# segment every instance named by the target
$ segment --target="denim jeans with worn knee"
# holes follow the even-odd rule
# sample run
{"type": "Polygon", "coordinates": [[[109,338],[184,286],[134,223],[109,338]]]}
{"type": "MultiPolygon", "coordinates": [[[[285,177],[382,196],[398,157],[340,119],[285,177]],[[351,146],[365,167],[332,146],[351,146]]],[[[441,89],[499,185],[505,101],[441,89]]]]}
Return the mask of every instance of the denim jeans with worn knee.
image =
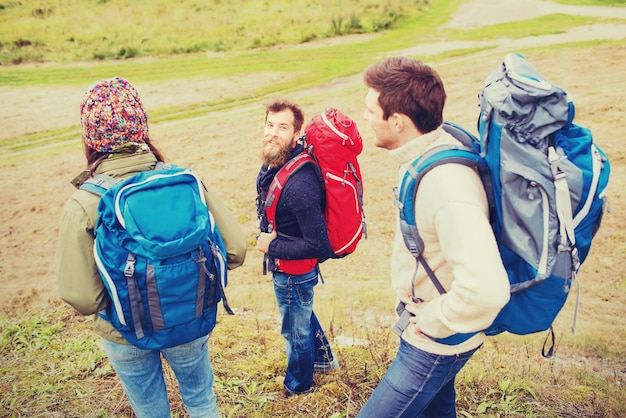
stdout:
{"type": "Polygon", "coordinates": [[[292,394],[309,393],[312,389],[314,371],[328,372],[338,369],[338,363],[332,352],[323,330],[313,310],[314,288],[318,281],[318,273],[316,269],[302,275],[290,275],[280,272],[273,272],[273,280],[275,293],[282,322],[281,333],[286,340],[287,368],[284,383],[285,389],[292,394]]]}
{"type": "Polygon", "coordinates": [[[399,418],[436,417],[441,418],[456,417],[456,395],[454,385],[456,375],[478,348],[462,354],[446,356],[429,353],[415,347],[401,339],[399,350],[393,362],[387,371],[382,380],[358,414],[356,418],[399,418]]]}
{"type": "Polygon", "coordinates": [[[215,418],[219,417],[215,395],[213,391],[213,384],[214,376],[209,357],[208,346],[208,335],[185,344],[161,350],[142,350],[131,345],[119,344],[102,338],[103,348],[122,383],[126,394],[137,417],[167,418],[171,416],[168,396],[163,374],[161,355],[166,359],[175,374],[182,399],[190,417],[215,418]]]}

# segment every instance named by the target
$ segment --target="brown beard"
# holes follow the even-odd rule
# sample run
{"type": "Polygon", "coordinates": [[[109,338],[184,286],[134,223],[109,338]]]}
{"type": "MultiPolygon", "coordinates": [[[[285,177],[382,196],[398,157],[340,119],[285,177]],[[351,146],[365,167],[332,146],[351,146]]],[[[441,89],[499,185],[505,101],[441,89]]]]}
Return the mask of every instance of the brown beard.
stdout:
{"type": "Polygon", "coordinates": [[[275,152],[267,152],[265,145],[261,150],[261,155],[262,161],[265,166],[272,167],[279,167],[283,165],[288,161],[291,154],[293,148],[288,146],[286,147],[282,147],[277,150],[271,149],[269,150],[275,152]]]}

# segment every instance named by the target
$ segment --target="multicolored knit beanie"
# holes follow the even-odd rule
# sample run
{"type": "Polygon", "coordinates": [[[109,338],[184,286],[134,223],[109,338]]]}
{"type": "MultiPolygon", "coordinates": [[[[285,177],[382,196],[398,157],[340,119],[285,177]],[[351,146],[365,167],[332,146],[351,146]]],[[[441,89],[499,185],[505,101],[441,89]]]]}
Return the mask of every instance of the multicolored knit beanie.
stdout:
{"type": "Polygon", "coordinates": [[[148,130],[147,115],[142,105],[138,92],[130,82],[120,77],[115,77],[111,79],[99,81],[87,91],[83,97],[80,107],[81,115],[81,123],[83,131],[82,138],[86,145],[93,150],[104,153],[127,152],[133,152],[144,144],[148,138],[148,130]]]}

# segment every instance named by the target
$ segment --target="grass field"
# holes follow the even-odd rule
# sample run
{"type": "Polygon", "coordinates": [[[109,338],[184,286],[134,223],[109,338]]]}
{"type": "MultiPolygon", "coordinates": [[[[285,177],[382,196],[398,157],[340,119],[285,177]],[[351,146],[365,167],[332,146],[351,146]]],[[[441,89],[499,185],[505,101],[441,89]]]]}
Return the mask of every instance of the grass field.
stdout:
{"type": "MultiPolygon", "coordinates": [[[[433,1],[405,15],[389,30],[335,38],[324,36],[331,24],[317,17],[316,41],[302,43],[297,37],[255,50],[247,46],[227,51],[142,52],[133,58],[111,57],[93,59],[86,53],[77,61],[48,39],[50,61],[0,66],[0,184],[4,211],[0,212],[0,392],[0,417],[128,417],[133,415],[118,381],[91,330],[90,319],[78,315],[56,298],[53,264],[59,214],[63,204],[73,190],[68,181],[84,167],[78,124],[78,104],[85,89],[94,81],[119,73],[136,84],[149,112],[151,134],[172,161],[195,168],[238,217],[250,239],[245,266],[231,272],[227,294],[237,316],[222,315],[210,342],[220,411],[224,417],[354,417],[392,361],[399,341],[391,331],[394,296],[389,285],[389,260],[395,213],[391,198],[397,170],[384,152],[372,147],[372,134],[362,121],[364,93],[360,73],[369,63],[399,52],[431,62],[445,81],[448,95],[445,117],[474,130],[478,110],[476,97],[486,76],[498,67],[510,43],[528,40],[521,52],[551,80],[572,93],[577,107],[576,122],[592,129],[596,140],[611,158],[612,172],[609,194],[611,209],[579,274],[580,283],[556,322],[557,355],[548,361],[540,356],[544,333],[523,337],[503,335],[490,339],[457,377],[459,417],[626,417],[626,353],[624,349],[626,306],[624,189],[626,185],[623,138],[626,57],[623,39],[547,43],[551,36],[608,24],[622,28],[626,21],[617,11],[610,17],[563,14],[532,17],[518,22],[460,30],[444,25],[466,1],[433,1]],[[285,355],[270,278],[261,274],[261,257],[252,244],[256,234],[254,181],[259,165],[257,150],[263,122],[263,101],[274,92],[287,93],[303,105],[307,119],[328,106],[337,107],[357,121],[366,145],[360,160],[364,178],[368,238],[351,257],[322,264],[326,283],[316,288],[315,310],[335,344],[341,367],[340,373],[316,377],[316,391],[310,395],[286,399],[274,379],[284,371],[285,355]],[[577,291],[581,294],[577,334],[570,334],[577,291]]],[[[62,2],[3,2],[0,19],[19,4],[35,10],[49,5],[57,19],[62,2]]],[[[166,370],[174,416],[186,417],[170,370],[166,370]]],[[[160,1],[147,15],[160,22],[161,36],[168,37],[167,14],[153,15],[159,7],[174,7],[175,2],[160,1]]],[[[97,7],[113,7],[134,14],[129,2],[102,0],[97,7]]],[[[183,10],[170,13],[180,21],[191,2],[179,2],[183,10]]],[[[71,2],[62,3],[74,7],[83,22],[88,11],[71,2]]],[[[401,15],[400,2],[387,2],[388,7],[401,15]]],[[[5,21],[0,21],[0,39],[6,44],[5,21]]],[[[302,10],[306,2],[293,2],[291,10],[302,10]]],[[[590,5],[607,6],[606,2],[595,1],[590,5]]],[[[328,1],[327,6],[350,3],[328,1]]],[[[246,15],[240,8],[233,16],[246,15]]],[[[131,32],[119,35],[135,39],[131,32]]],[[[19,24],[10,30],[19,34],[19,24]]]]}
{"type": "Polygon", "coordinates": [[[124,60],[139,57],[165,57],[206,52],[220,53],[272,47],[287,44],[300,44],[331,37],[357,33],[373,33],[394,27],[419,15],[424,2],[420,0],[405,2],[398,0],[377,1],[373,0],[327,0],[319,2],[270,2],[258,0],[245,0],[200,2],[188,0],[174,2],[167,0],[140,0],[132,2],[104,0],[93,2],[88,7],[80,0],[60,1],[39,1],[9,2],[0,6],[0,38],[2,45],[0,63],[57,62],[124,60]]]}

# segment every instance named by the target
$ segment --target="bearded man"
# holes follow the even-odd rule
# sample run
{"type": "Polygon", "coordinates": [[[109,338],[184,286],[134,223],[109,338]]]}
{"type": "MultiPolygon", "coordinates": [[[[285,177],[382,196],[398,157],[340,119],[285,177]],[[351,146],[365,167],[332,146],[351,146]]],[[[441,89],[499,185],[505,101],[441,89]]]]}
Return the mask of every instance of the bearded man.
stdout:
{"type": "Polygon", "coordinates": [[[289,160],[304,151],[304,146],[297,140],[300,136],[304,119],[303,113],[298,105],[286,99],[278,98],[267,105],[262,150],[262,165],[257,178],[257,208],[260,226],[260,233],[257,239],[257,249],[264,253],[264,270],[272,273],[276,298],[282,321],[281,333],[286,340],[287,366],[285,377],[279,376],[276,380],[283,385],[287,395],[310,393],[313,389],[313,372],[329,373],[336,371],[339,367],[337,359],[332,352],[323,330],[313,310],[314,288],[318,282],[319,272],[318,263],[327,259],[333,254],[328,238],[324,215],[324,190],[318,173],[312,164],[306,164],[290,176],[284,185],[276,210],[275,228],[269,228],[265,208],[265,201],[270,185],[276,174],[289,160]],[[291,260],[282,266],[280,260],[291,260]]]}

